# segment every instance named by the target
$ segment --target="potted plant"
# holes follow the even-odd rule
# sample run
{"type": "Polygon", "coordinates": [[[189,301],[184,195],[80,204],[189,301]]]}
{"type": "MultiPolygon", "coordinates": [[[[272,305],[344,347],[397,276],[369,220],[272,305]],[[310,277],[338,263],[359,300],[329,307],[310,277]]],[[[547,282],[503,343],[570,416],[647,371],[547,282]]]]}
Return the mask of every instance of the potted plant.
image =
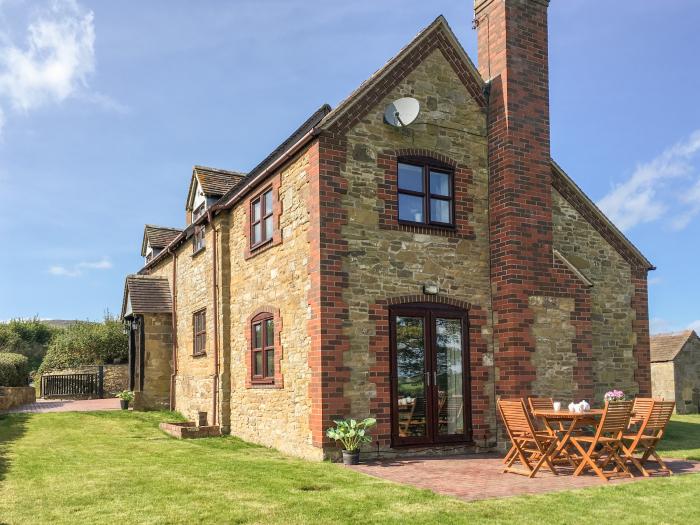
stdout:
{"type": "Polygon", "coordinates": [[[604,399],[605,401],[612,402],[621,401],[625,400],[625,394],[623,391],[614,389],[605,393],[604,399]]]}
{"type": "Polygon", "coordinates": [[[127,410],[131,401],[135,398],[133,392],[125,390],[119,393],[115,396],[120,399],[120,405],[122,410],[127,410]]]}
{"type": "Polygon", "coordinates": [[[371,437],[366,430],[376,424],[376,419],[372,418],[368,418],[358,422],[354,419],[333,421],[336,426],[327,429],[327,436],[336,441],[340,441],[343,447],[342,453],[344,465],[355,465],[359,464],[359,460],[360,448],[362,444],[371,442],[371,437]]]}

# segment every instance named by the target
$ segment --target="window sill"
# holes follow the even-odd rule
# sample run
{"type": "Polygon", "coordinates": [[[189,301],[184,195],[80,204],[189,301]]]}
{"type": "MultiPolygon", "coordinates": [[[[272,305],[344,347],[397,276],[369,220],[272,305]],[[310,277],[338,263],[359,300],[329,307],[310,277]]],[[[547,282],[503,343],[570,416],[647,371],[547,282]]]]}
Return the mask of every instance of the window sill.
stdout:
{"type": "Polygon", "coordinates": [[[456,225],[429,223],[415,222],[403,220],[399,220],[397,224],[404,226],[415,227],[429,229],[433,229],[439,231],[447,231],[451,232],[456,231],[456,225]]]}
{"type": "Polygon", "coordinates": [[[199,358],[206,357],[207,353],[206,352],[202,352],[200,353],[194,353],[190,355],[194,358],[199,358]]]}
{"type": "Polygon", "coordinates": [[[272,239],[266,241],[253,247],[247,248],[244,258],[247,260],[260,254],[267,251],[273,247],[280,245],[282,242],[281,238],[277,235],[273,234],[272,239]]]}
{"type": "Polygon", "coordinates": [[[204,246],[200,248],[192,253],[191,256],[193,258],[200,254],[206,250],[206,246],[204,246]]]}
{"type": "Polygon", "coordinates": [[[280,389],[283,387],[277,384],[273,381],[252,381],[247,388],[254,389],[280,389]]]}

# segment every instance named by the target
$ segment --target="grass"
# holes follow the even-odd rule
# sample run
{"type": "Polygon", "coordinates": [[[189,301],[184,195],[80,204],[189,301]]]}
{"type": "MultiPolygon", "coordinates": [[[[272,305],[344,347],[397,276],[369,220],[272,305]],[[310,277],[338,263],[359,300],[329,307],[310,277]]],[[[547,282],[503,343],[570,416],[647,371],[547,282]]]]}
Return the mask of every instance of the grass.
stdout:
{"type": "MultiPolygon", "coordinates": [[[[289,523],[483,523],[541,523],[545,516],[548,523],[684,523],[693,515],[700,515],[700,475],[681,476],[562,493],[466,503],[426,491],[378,480],[330,463],[311,463],[285,456],[275,451],[251,445],[232,437],[191,440],[174,440],[157,429],[158,422],[176,416],[161,412],[141,413],[116,411],[84,413],[22,414],[0,416],[0,523],[16,524],[61,523],[289,523]]],[[[675,419],[665,444],[666,455],[675,457],[700,458],[700,416],[683,416],[675,419]]]]}

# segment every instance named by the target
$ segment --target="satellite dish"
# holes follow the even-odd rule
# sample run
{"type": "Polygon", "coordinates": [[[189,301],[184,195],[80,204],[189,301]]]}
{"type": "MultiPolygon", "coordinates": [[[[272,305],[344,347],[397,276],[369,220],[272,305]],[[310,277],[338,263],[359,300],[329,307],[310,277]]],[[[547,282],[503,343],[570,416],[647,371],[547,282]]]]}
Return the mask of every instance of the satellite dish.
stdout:
{"type": "Polygon", "coordinates": [[[418,115],[420,110],[420,104],[415,98],[409,97],[405,97],[396,100],[388,105],[384,114],[384,121],[388,124],[394,127],[404,127],[409,125],[414,122],[418,115]]]}

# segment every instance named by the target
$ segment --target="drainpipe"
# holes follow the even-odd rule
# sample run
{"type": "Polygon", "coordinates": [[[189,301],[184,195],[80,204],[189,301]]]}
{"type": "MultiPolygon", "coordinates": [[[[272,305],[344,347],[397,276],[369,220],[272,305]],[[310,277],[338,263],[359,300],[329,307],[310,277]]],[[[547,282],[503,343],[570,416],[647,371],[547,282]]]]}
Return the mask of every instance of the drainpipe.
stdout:
{"type": "Polygon", "coordinates": [[[170,411],[175,410],[175,387],[178,368],[177,361],[177,277],[177,256],[175,252],[171,247],[167,250],[172,256],[173,265],[172,274],[172,316],[172,367],[173,367],[170,379],[170,411]]]}
{"type": "Polygon", "coordinates": [[[219,369],[218,316],[218,257],[217,250],[218,246],[217,234],[217,230],[213,221],[211,208],[208,212],[208,219],[212,229],[212,254],[213,258],[212,271],[213,312],[213,324],[214,332],[213,337],[214,369],[212,399],[212,425],[216,425],[218,417],[218,391],[219,369]]]}

